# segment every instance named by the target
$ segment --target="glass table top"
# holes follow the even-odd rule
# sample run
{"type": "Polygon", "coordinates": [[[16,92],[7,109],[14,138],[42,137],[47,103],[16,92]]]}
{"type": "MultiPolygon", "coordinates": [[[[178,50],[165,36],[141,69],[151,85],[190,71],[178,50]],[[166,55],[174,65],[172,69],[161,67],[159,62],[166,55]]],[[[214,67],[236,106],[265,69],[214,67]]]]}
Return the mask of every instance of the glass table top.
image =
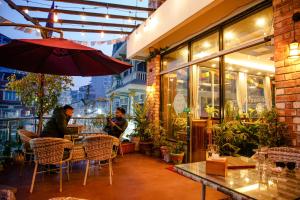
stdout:
{"type": "Polygon", "coordinates": [[[295,199],[300,198],[300,169],[295,170],[292,172],[288,172],[286,169],[279,173],[273,172],[271,170],[259,171],[256,169],[229,169],[226,177],[205,174],[205,162],[198,162],[196,163],[190,163],[186,164],[176,165],[175,168],[196,178],[199,178],[203,181],[210,182],[209,186],[213,186],[215,189],[222,188],[234,193],[237,195],[245,196],[251,199],[260,199],[264,200],[275,199],[282,200],[295,199]]]}

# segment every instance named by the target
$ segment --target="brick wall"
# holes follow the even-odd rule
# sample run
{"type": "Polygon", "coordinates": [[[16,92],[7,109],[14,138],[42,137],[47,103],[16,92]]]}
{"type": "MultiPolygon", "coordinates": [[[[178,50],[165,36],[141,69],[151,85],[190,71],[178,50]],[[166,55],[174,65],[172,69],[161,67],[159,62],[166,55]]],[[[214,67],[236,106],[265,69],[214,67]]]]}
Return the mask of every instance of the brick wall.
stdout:
{"type": "Polygon", "coordinates": [[[274,38],[275,52],[274,56],[276,71],[275,76],[276,94],[276,107],[280,116],[279,120],[288,123],[289,127],[289,132],[294,146],[300,146],[300,59],[292,59],[288,58],[288,45],[294,40],[294,33],[297,41],[300,42],[300,21],[295,24],[295,32],[293,26],[293,22],[292,17],[295,12],[300,11],[300,0],[273,0],[274,16],[274,38]]]}
{"type": "Polygon", "coordinates": [[[159,76],[160,70],[160,57],[159,55],[157,56],[147,63],[147,87],[151,86],[154,90],[151,92],[147,91],[147,95],[149,103],[150,103],[151,109],[150,113],[149,113],[151,120],[156,122],[159,123],[160,117],[160,74],[159,76]]]}

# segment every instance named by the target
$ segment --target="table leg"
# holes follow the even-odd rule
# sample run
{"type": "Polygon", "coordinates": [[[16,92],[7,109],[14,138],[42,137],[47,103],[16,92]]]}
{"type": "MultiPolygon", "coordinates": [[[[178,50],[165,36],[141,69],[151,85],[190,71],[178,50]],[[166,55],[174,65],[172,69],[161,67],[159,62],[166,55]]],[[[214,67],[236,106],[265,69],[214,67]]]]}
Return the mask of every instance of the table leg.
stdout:
{"type": "Polygon", "coordinates": [[[205,200],[206,198],[206,185],[202,183],[201,196],[201,200],[205,200]]]}

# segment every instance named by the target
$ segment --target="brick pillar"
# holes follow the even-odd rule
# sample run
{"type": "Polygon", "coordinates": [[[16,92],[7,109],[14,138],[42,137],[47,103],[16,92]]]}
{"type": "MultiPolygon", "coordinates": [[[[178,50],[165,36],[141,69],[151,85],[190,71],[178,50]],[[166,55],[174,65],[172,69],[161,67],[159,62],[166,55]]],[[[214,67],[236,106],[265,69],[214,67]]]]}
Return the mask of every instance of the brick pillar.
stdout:
{"type": "Polygon", "coordinates": [[[160,70],[160,56],[158,55],[147,63],[147,88],[150,88],[151,88],[150,92],[149,89],[147,91],[148,102],[150,103],[150,113],[149,113],[151,121],[154,122],[159,123],[160,117],[160,74],[159,76],[160,70]]]}
{"type": "Polygon", "coordinates": [[[275,76],[276,96],[276,107],[280,116],[279,120],[287,123],[289,127],[289,131],[291,138],[293,146],[300,146],[300,59],[292,59],[288,58],[288,45],[294,40],[294,33],[297,41],[300,42],[300,21],[295,24],[295,30],[294,32],[292,16],[295,12],[300,11],[300,0],[273,0],[274,16],[274,35],[275,53],[274,57],[276,70],[275,76]]]}

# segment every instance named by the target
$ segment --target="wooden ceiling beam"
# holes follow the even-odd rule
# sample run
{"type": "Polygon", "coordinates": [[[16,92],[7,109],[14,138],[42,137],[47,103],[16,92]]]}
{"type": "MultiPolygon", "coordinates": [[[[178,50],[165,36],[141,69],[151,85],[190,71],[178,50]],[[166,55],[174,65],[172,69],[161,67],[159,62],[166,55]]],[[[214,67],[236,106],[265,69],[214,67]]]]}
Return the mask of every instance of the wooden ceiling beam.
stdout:
{"type": "Polygon", "coordinates": [[[142,7],[126,5],[122,4],[107,3],[103,2],[92,1],[80,0],[54,0],[57,2],[69,3],[76,4],[86,5],[95,6],[104,7],[113,8],[129,10],[143,11],[148,12],[152,12],[156,10],[153,8],[142,7]]]}
{"type": "MultiPolygon", "coordinates": [[[[55,29],[68,32],[75,32],[92,33],[101,33],[102,31],[102,30],[92,29],[82,29],[72,28],[58,27],[54,27],[55,29]]],[[[107,30],[103,30],[104,33],[107,34],[113,34],[128,35],[132,32],[130,31],[123,31],[107,30]]]]}
{"type": "MultiPolygon", "coordinates": [[[[71,24],[88,25],[95,26],[112,27],[129,28],[133,28],[133,29],[137,27],[136,25],[123,24],[115,23],[108,23],[100,22],[84,21],[74,20],[58,19],[58,21],[54,23],[65,24],[71,24]]],[[[39,21],[40,22],[53,22],[53,21],[46,18],[34,18],[34,19],[39,21]]]]}
{"type": "MultiPolygon", "coordinates": [[[[101,13],[88,12],[68,10],[62,9],[55,9],[53,10],[57,13],[75,15],[81,15],[93,17],[98,17],[105,18],[106,16],[106,12],[105,14],[101,13]]],[[[118,15],[113,14],[109,14],[109,17],[113,19],[122,19],[127,20],[129,19],[139,21],[144,21],[148,18],[130,16],[118,15]]],[[[22,6],[18,5],[17,7],[21,10],[25,10],[26,9],[30,11],[46,12],[49,13],[51,9],[49,8],[38,7],[28,6],[22,6]]]]}

